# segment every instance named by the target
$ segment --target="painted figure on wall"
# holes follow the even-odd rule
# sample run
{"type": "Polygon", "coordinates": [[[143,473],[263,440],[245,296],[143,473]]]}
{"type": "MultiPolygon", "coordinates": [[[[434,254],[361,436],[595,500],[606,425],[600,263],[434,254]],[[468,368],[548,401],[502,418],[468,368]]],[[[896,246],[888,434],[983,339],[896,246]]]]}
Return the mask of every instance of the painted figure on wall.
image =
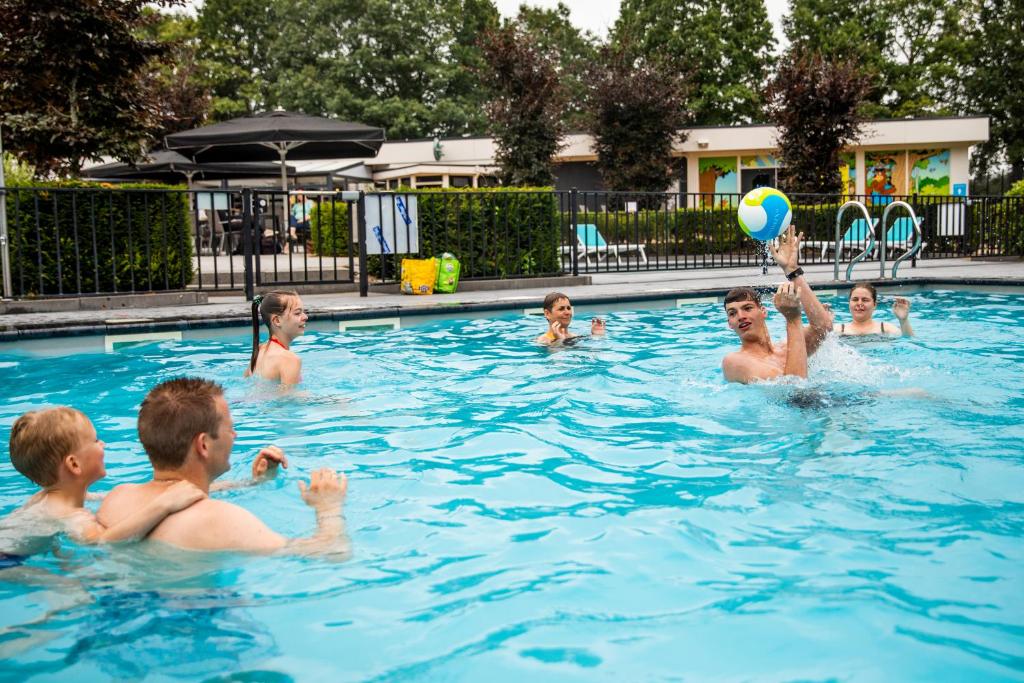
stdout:
{"type": "Polygon", "coordinates": [[[727,207],[736,202],[736,196],[717,196],[721,195],[734,195],[738,192],[737,177],[737,157],[709,157],[698,159],[699,179],[699,190],[702,195],[701,202],[702,206],[727,207]]]}
{"type": "Polygon", "coordinates": [[[840,155],[840,175],[842,191],[844,199],[857,194],[856,181],[856,158],[854,153],[844,153],[840,155]]]}
{"type": "Polygon", "coordinates": [[[911,184],[910,190],[911,194],[932,195],[950,195],[950,149],[933,149],[931,150],[909,150],[909,157],[911,184]]]}
{"type": "Polygon", "coordinates": [[[865,152],[866,184],[866,191],[870,198],[870,202],[875,205],[884,205],[893,201],[894,195],[902,194],[902,189],[905,185],[904,159],[906,155],[901,151],[886,152],[865,152]]]}

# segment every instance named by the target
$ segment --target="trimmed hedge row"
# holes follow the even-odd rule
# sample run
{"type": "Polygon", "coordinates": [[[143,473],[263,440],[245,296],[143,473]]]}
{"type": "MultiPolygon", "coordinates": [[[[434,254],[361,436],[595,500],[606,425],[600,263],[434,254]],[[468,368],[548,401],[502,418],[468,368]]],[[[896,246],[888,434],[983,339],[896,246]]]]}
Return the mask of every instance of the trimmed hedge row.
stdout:
{"type": "Polygon", "coordinates": [[[6,200],[13,284],[16,295],[21,297],[181,289],[191,284],[193,276],[192,256],[193,242],[188,196],[185,192],[146,192],[142,190],[181,190],[172,186],[145,184],[122,184],[115,189],[80,181],[35,182],[31,188],[8,187],[6,200]]]}
{"type": "MultiPolygon", "coordinates": [[[[425,258],[451,252],[461,261],[461,278],[493,278],[528,277],[561,273],[558,198],[551,188],[499,188],[463,189],[448,188],[423,190],[402,189],[401,193],[417,197],[419,253],[368,257],[368,273],[383,280],[395,279],[401,258],[425,258]]],[[[314,209],[311,216],[312,251],[326,255],[347,255],[350,230],[347,205],[342,202],[322,201],[314,209]]]]}

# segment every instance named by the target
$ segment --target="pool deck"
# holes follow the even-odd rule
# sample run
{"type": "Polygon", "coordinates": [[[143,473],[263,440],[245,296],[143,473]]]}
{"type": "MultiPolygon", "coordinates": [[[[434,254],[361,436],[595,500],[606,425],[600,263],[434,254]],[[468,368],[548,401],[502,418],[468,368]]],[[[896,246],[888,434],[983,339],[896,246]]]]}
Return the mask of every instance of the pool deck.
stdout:
{"type": "MultiPolygon", "coordinates": [[[[313,320],[352,320],[540,307],[545,294],[556,289],[569,295],[577,305],[600,305],[654,299],[718,297],[734,286],[770,287],[782,281],[781,271],[774,265],[765,276],[758,267],[699,269],[675,271],[636,271],[589,274],[591,284],[571,284],[526,288],[527,282],[514,280],[515,289],[490,289],[426,296],[371,292],[365,299],[354,292],[303,295],[304,304],[313,320]]],[[[243,325],[250,324],[249,306],[238,294],[222,296],[210,291],[208,302],[199,304],[37,313],[12,313],[0,315],[0,341],[59,336],[93,335],[243,325]]],[[[932,286],[940,288],[958,284],[1024,288],[1024,260],[983,261],[966,259],[921,260],[916,268],[901,266],[899,280],[881,281],[877,264],[862,264],[855,270],[855,278],[890,287],[932,286]]],[[[848,288],[850,283],[834,281],[832,265],[806,266],[806,278],[817,289],[848,288]]]]}

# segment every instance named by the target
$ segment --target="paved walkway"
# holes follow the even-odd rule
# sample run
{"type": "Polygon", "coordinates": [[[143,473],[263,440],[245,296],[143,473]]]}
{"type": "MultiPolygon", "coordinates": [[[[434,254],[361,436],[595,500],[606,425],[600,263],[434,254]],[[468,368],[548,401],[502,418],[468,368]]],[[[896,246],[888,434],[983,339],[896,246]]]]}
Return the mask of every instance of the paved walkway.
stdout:
{"type": "MultiPolygon", "coordinates": [[[[29,313],[0,315],[0,341],[21,338],[83,334],[103,334],[115,328],[120,332],[191,327],[214,327],[250,323],[250,308],[241,296],[218,296],[212,293],[208,303],[186,306],[122,309],[114,311],[74,311],[55,313],[29,313]]],[[[765,277],[757,267],[676,271],[605,273],[591,275],[592,285],[565,286],[562,290],[578,304],[628,301],[641,299],[720,295],[729,288],[742,285],[769,286],[778,284],[782,278],[779,268],[773,267],[765,277]]],[[[451,295],[417,296],[377,293],[361,299],[357,292],[303,295],[303,300],[313,319],[350,319],[540,306],[543,298],[553,287],[539,289],[467,291],[451,295]]],[[[973,261],[966,259],[921,261],[915,269],[905,264],[899,272],[900,280],[892,285],[934,284],[947,285],[957,281],[995,285],[1019,286],[1024,294],[1024,261],[973,261]]],[[[817,265],[806,267],[808,280],[816,287],[844,286],[833,280],[833,266],[817,265]]],[[[857,278],[879,281],[878,264],[861,264],[854,273],[857,278]]]]}

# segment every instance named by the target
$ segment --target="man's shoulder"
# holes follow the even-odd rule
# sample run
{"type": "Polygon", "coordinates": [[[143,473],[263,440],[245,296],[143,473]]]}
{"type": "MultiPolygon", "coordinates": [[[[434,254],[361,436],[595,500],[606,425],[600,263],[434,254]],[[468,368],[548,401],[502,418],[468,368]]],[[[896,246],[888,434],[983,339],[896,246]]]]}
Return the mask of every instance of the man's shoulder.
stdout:
{"type": "Polygon", "coordinates": [[[200,550],[246,550],[255,551],[274,550],[284,542],[254,514],[242,507],[226,501],[206,498],[185,509],[168,516],[151,534],[149,538],[185,548],[200,550]]]}

